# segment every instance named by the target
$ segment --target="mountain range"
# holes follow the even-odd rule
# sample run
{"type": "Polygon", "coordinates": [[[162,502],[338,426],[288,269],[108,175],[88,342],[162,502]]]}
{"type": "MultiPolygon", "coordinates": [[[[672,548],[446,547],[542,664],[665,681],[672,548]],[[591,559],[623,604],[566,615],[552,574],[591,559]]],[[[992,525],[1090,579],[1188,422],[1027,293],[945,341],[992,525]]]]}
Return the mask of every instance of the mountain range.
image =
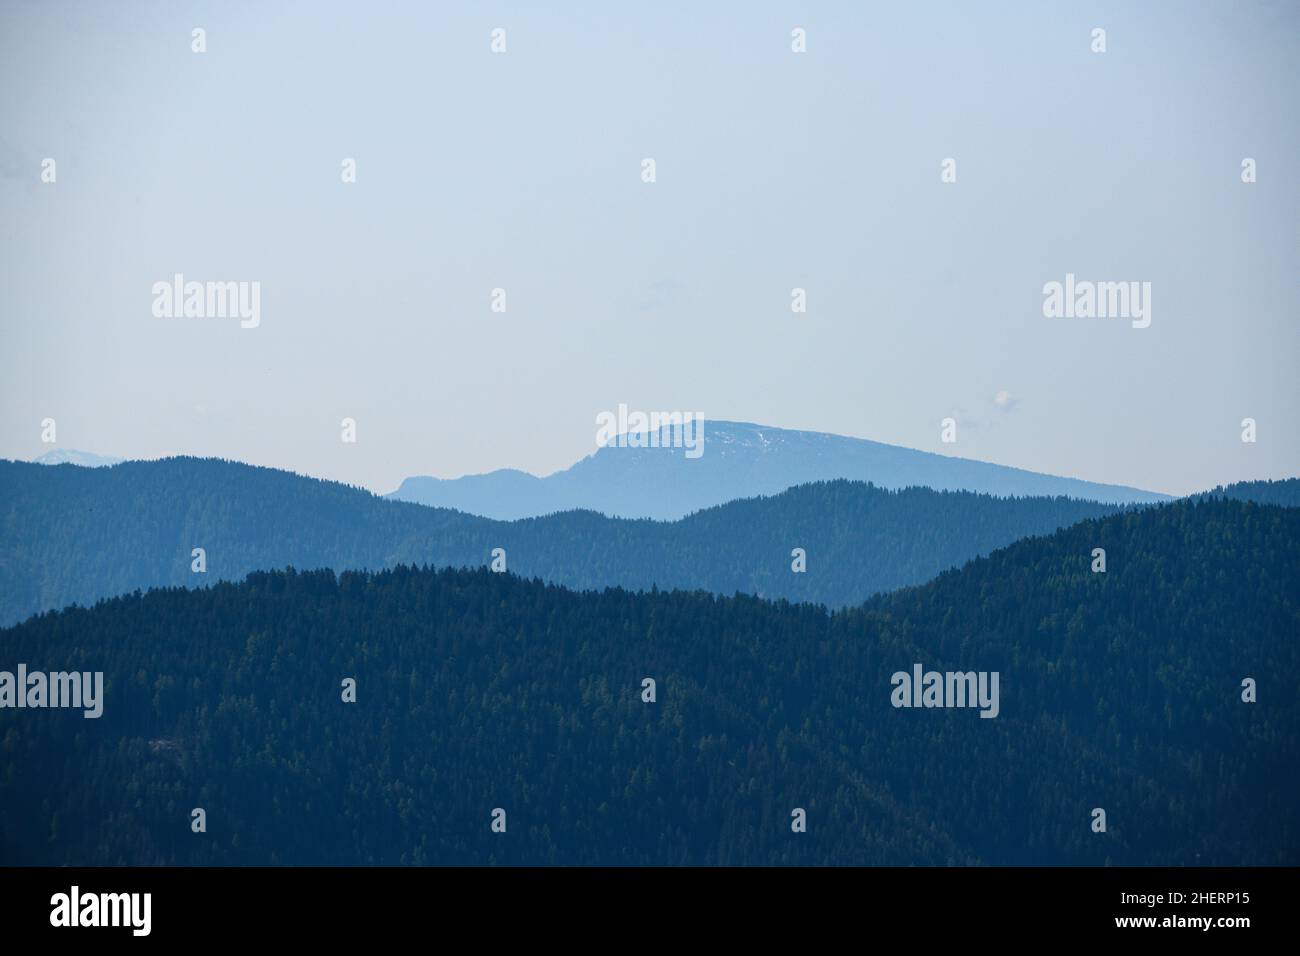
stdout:
{"type": "Polygon", "coordinates": [[[14,623],[30,614],[156,586],[197,586],[270,568],[380,569],[402,563],[452,567],[483,566],[502,548],[499,568],[583,590],[607,587],[704,589],[722,594],[742,592],[838,607],[860,603],[876,592],[919,583],[996,547],[1115,511],[1117,506],[1065,498],[1010,498],[918,488],[892,491],[859,482],[835,481],[799,486],[773,496],[727,502],[672,522],[610,518],[584,510],[508,522],[376,497],[365,490],[281,471],[213,459],[173,458],[94,469],[0,461],[0,624],[14,623]],[[195,549],[202,549],[203,572],[195,572],[195,549]]]}
{"type": "Polygon", "coordinates": [[[867,481],[884,488],[926,487],[941,490],[964,490],[1000,496],[1070,497],[1115,504],[1148,503],[1170,500],[1168,495],[1138,489],[1047,475],[991,463],[925,452],[858,438],[727,421],[705,422],[703,452],[691,459],[681,447],[633,447],[610,443],[566,469],[542,478],[513,468],[452,479],[409,477],[388,497],[505,520],[536,516],[583,508],[611,516],[670,520],[735,499],[771,495],[800,484],[837,479],[867,481]]]}
{"type": "Polygon", "coordinates": [[[103,716],[87,721],[78,710],[0,710],[0,859],[9,864],[789,864],[1294,865],[1300,857],[1300,701],[1294,677],[1300,667],[1300,511],[1216,496],[1090,518],[1048,536],[1019,541],[928,582],[835,614],[813,605],[675,591],[581,593],[490,571],[398,568],[377,573],[270,571],[203,589],[160,589],[34,618],[0,633],[2,659],[34,670],[104,672],[103,716]],[[897,707],[895,681],[915,669],[1000,676],[997,717],[966,707],[897,707]],[[192,831],[193,809],[204,810],[205,832],[192,831]],[[1106,550],[1107,570],[1095,571],[1094,548],[1106,550]]]}

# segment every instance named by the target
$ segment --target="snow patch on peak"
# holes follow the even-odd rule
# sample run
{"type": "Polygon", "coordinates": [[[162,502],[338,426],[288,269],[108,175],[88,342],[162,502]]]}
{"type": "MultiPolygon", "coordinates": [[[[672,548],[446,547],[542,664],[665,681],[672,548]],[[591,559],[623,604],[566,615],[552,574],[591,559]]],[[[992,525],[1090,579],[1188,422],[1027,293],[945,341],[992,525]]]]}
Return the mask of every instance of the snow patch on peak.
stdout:
{"type": "Polygon", "coordinates": [[[93,468],[102,467],[109,467],[122,463],[125,459],[114,456],[99,455],[74,449],[54,449],[34,459],[34,463],[45,465],[71,464],[76,466],[93,468]]]}

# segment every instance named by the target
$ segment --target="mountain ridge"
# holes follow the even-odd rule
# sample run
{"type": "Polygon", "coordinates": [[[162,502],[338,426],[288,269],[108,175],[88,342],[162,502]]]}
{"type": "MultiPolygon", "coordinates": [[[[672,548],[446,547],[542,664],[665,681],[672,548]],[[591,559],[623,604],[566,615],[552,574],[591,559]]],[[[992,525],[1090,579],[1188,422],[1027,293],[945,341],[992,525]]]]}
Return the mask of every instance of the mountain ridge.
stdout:
{"type": "Polygon", "coordinates": [[[450,479],[410,476],[385,497],[459,510],[504,521],[567,510],[584,509],[615,517],[673,519],[731,500],[773,494],[795,485],[840,478],[867,481],[884,488],[929,487],[939,490],[966,490],[1003,496],[1070,497],[1116,504],[1151,503],[1173,499],[1161,493],[1070,478],[828,433],[785,429],[742,422],[706,421],[702,455],[690,461],[681,448],[603,447],[568,467],[541,477],[518,469],[502,469],[450,479]]]}
{"type": "Polygon", "coordinates": [[[867,865],[1294,865],[1299,857],[1300,706],[1290,677],[1300,665],[1294,584],[1300,574],[1300,510],[1219,498],[1124,511],[999,549],[929,583],[830,614],[821,606],[689,592],[575,591],[486,570],[268,571],[200,590],[167,588],[52,613],[0,631],[4,657],[37,668],[105,671],[103,714],[0,711],[0,853],[11,863],[51,865],[794,864],[867,865]],[[913,668],[1001,673],[999,715],[986,720],[970,709],[891,707],[891,674],[913,668]],[[190,806],[206,807],[209,831],[199,840],[188,829],[190,806]],[[1108,549],[1107,572],[1090,571],[1092,546],[1108,549]],[[1242,701],[1243,677],[1259,680],[1259,704],[1242,701]],[[357,703],[340,702],[341,679],[356,679],[357,703]],[[807,832],[791,833],[792,807],[807,811],[807,832]],[[494,807],[508,814],[508,834],[492,833],[494,807]],[[1108,815],[1105,833],[1093,830],[1096,808],[1108,815]],[[645,677],[656,679],[655,700],[645,700],[645,677]]]}
{"type": "Polygon", "coordinates": [[[620,585],[639,589],[685,587],[728,593],[740,591],[841,606],[859,603],[874,592],[919,582],[1001,544],[1115,510],[1113,506],[1061,498],[1006,498],[920,488],[893,491],[851,481],[809,483],[780,493],[716,505],[672,522],[607,517],[592,511],[571,511],[506,523],[456,511],[384,499],[359,488],[265,468],[211,459],[180,458],[127,463],[108,469],[51,468],[0,461],[0,621],[157,585],[198,585],[274,567],[376,569],[404,562],[480,567],[502,548],[507,569],[580,589],[620,585]],[[796,547],[816,573],[793,572],[796,547]],[[203,548],[204,573],[193,573],[194,548],[203,548]]]}
{"type": "Polygon", "coordinates": [[[51,466],[62,464],[68,464],[87,468],[110,467],[122,463],[125,459],[114,456],[97,454],[75,449],[58,448],[47,452],[31,461],[34,463],[51,466]]]}
{"type": "MultiPolygon", "coordinates": [[[[715,505],[674,521],[610,518],[588,509],[504,522],[455,511],[385,499],[356,486],[220,459],[177,458],[125,463],[105,470],[0,461],[0,626],[37,613],[159,585],[203,586],[218,579],[240,580],[251,571],[287,567],[366,571],[403,563],[455,567],[485,566],[500,548],[506,569],[581,590],[607,587],[703,589],[722,594],[742,593],[843,607],[857,605],[874,594],[921,583],[993,549],[1122,509],[1117,506],[1065,498],[1013,498],[921,488],[893,490],[845,480],[809,483],[777,493],[715,505]],[[203,548],[204,572],[194,573],[195,548],[203,548]]],[[[1241,484],[1209,493],[1300,505],[1300,480],[1241,484]]]]}

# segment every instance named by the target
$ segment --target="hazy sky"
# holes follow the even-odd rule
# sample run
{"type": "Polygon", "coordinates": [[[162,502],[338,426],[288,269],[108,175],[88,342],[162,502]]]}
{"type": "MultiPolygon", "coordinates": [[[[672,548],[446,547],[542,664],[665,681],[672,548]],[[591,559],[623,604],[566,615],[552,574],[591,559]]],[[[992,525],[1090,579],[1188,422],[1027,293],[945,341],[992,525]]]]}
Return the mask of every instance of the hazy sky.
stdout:
{"type": "Polygon", "coordinates": [[[0,457],[41,455],[41,419],[56,419],[59,446],[130,457],[221,456],[391,490],[408,474],[449,476],[507,466],[549,473],[593,450],[597,413],[619,405],[841,433],[1065,475],[1179,493],[1238,479],[1300,475],[1300,315],[1298,135],[1300,4],[1288,2],[1070,4],[880,3],[45,3],[0,1],[0,457]],[[236,319],[154,317],[152,285],[179,272],[189,280],[260,282],[260,326],[244,330],[236,319]],[[1151,327],[1116,319],[1043,317],[1043,283],[1081,279],[1151,282],[1151,327]],[[940,419],[959,420],[957,444],[940,443],[940,419]],[[357,419],[357,443],[340,441],[341,418],[357,419]],[[792,288],[807,289],[808,313],[791,312],[792,288]],[[1245,416],[1259,422],[1255,445],[1239,440],[1245,416]],[[1241,182],[1242,158],[1256,159],[1258,182],[1241,182]],[[793,28],[807,29],[807,53],[791,52],[793,28]],[[940,182],[941,161],[956,159],[957,183],[940,182]],[[1093,27],[1106,29],[1106,53],[1091,52],[1093,27]],[[206,29],[206,53],[191,52],[193,28],[206,29]],[[506,289],[506,313],[489,309],[495,287],[506,289]],[[356,159],[356,183],[341,182],[343,159],[356,159]],[[495,27],[505,28],[506,54],[490,50],[495,27]],[[56,160],[57,182],[41,182],[44,158],[56,160]],[[641,181],[645,157],[655,159],[657,182],[641,181]]]}

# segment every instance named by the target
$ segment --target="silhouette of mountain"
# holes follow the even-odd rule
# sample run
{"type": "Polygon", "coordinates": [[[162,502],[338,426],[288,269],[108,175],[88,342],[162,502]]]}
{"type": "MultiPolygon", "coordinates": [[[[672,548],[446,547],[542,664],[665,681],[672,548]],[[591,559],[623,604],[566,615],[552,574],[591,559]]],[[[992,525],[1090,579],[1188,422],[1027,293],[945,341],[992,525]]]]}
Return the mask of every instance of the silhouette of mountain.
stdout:
{"type": "Polygon", "coordinates": [[[0,709],[0,852],[9,864],[790,864],[1295,865],[1300,859],[1300,705],[1292,677],[1300,667],[1300,511],[1216,498],[1119,513],[1015,544],[930,582],[833,615],[818,607],[690,592],[574,592],[483,570],[255,573],[243,583],[150,592],[36,618],[0,633],[5,670],[104,672],[99,719],[73,711],[0,709]],[[998,687],[996,708],[962,706],[961,683],[941,676],[938,707],[897,707],[899,682],[917,667],[998,687]],[[192,807],[206,811],[206,833],[191,833],[192,807]],[[1257,704],[1243,701],[1245,679],[1257,681],[1257,704]],[[1091,571],[1096,547],[1107,553],[1106,572],[1091,571]]]}
{"type": "Polygon", "coordinates": [[[890,489],[918,486],[944,490],[964,490],[1003,496],[1064,496],[1110,503],[1148,503],[1171,499],[1158,493],[1041,474],[985,462],[945,456],[856,438],[724,421],[705,423],[703,452],[691,459],[681,447],[632,448],[607,445],[565,470],[541,478],[511,469],[453,479],[409,477],[388,497],[505,520],[549,514],[561,510],[586,509],[613,516],[672,520],[701,509],[736,499],[775,494],[795,485],[834,479],[865,481],[890,489]]]}
{"type": "Polygon", "coordinates": [[[43,468],[23,463],[0,462],[0,625],[32,614],[153,586],[205,584],[271,568],[379,569],[403,562],[450,566],[482,566],[501,547],[508,570],[577,588],[700,588],[724,594],[741,592],[842,606],[859,603],[875,592],[917,583],[1006,543],[1114,511],[1113,506],[1061,498],[1002,499],[968,493],[912,489],[895,492],[845,480],[797,487],[773,497],[730,502],[671,523],[606,518],[591,512],[568,512],[510,523],[379,498],[361,489],[269,469],[210,459],[180,458],[122,464],[111,469],[43,468]],[[808,572],[794,572],[795,548],[802,549],[808,572]],[[194,549],[203,549],[204,573],[194,572],[194,549]]]}

